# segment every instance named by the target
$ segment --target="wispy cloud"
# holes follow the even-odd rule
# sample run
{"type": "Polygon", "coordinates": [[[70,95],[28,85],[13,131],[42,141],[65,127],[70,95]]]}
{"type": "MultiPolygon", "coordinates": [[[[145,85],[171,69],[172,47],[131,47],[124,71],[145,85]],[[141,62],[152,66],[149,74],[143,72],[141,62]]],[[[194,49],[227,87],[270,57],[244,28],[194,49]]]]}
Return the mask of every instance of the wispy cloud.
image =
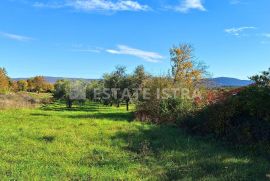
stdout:
{"type": "Polygon", "coordinates": [[[233,5],[241,5],[239,4],[243,5],[247,5],[248,4],[247,0],[230,0],[230,4],[233,5]]]}
{"type": "Polygon", "coordinates": [[[270,33],[263,33],[259,35],[264,38],[263,39],[261,42],[261,44],[264,44],[269,45],[270,43],[270,33]]]}
{"type": "Polygon", "coordinates": [[[240,4],[241,2],[241,0],[230,0],[230,4],[237,5],[235,4],[240,4]]]}
{"type": "Polygon", "coordinates": [[[119,0],[115,1],[109,0],[63,0],[61,1],[56,1],[48,3],[38,2],[36,2],[32,5],[35,7],[44,8],[62,8],[67,7],[72,8],[78,10],[87,11],[91,12],[92,11],[146,11],[150,9],[150,7],[146,5],[143,5],[136,1],[130,0],[119,0]]]}
{"type": "Polygon", "coordinates": [[[203,4],[202,0],[183,0],[179,6],[173,7],[174,10],[181,12],[186,13],[193,9],[199,10],[202,11],[206,11],[206,9],[203,4]]]}
{"type": "Polygon", "coordinates": [[[151,52],[142,50],[129,47],[125,45],[119,45],[118,44],[117,49],[107,49],[106,51],[109,53],[113,54],[128,55],[134,56],[142,59],[149,62],[153,62],[156,63],[161,61],[164,57],[158,53],[154,52],[151,52]]]}
{"type": "Polygon", "coordinates": [[[93,49],[89,48],[87,49],[72,49],[71,51],[75,52],[79,52],[92,53],[99,53],[102,51],[98,49],[93,49]]]}
{"type": "Polygon", "coordinates": [[[250,26],[244,26],[246,27],[231,28],[225,29],[225,32],[232,35],[237,36],[243,35],[241,34],[246,30],[258,29],[256,27],[250,26]]]}
{"type": "Polygon", "coordinates": [[[59,2],[44,3],[42,2],[34,2],[33,5],[34,7],[41,8],[49,8],[56,9],[66,7],[66,4],[62,2],[63,3],[59,2]]]}
{"type": "Polygon", "coordinates": [[[104,49],[100,47],[92,47],[80,45],[73,45],[72,49],[71,50],[71,51],[76,52],[92,53],[101,53],[104,49]]]}
{"type": "Polygon", "coordinates": [[[263,33],[262,36],[268,38],[270,38],[270,33],[263,33]]]}
{"type": "Polygon", "coordinates": [[[77,0],[69,4],[77,9],[80,9],[88,11],[98,10],[99,11],[105,10],[120,11],[144,11],[148,9],[148,6],[146,5],[142,5],[139,3],[135,1],[127,0],[120,0],[116,2],[114,2],[106,0],[77,0]]]}
{"type": "Polygon", "coordinates": [[[260,43],[265,45],[269,45],[270,43],[270,41],[261,41],[260,43]]]}
{"type": "Polygon", "coordinates": [[[25,36],[15,34],[3,32],[0,32],[0,36],[13,40],[18,41],[28,41],[33,40],[33,38],[25,36]]]}

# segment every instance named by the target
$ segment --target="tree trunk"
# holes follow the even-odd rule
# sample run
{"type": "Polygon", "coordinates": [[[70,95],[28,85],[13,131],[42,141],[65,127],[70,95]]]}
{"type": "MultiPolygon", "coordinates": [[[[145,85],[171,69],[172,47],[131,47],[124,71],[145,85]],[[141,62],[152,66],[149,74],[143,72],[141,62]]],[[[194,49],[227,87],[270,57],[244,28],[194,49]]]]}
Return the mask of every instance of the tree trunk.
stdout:
{"type": "Polygon", "coordinates": [[[67,102],[67,104],[68,108],[72,108],[72,100],[68,99],[67,102]]]}
{"type": "Polygon", "coordinates": [[[129,100],[126,100],[126,110],[129,111],[129,100]]]}

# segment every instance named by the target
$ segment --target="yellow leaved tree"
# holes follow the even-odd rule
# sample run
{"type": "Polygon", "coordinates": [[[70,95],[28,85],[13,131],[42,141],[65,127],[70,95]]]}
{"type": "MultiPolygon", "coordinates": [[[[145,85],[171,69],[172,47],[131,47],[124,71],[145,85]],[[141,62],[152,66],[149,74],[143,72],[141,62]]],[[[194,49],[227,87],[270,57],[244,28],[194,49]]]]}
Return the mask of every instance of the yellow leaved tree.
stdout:
{"type": "Polygon", "coordinates": [[[171,59],[172,73],[174,84],[179,84],[187,88],[190,88],[201,82],[202,79],[205,72],[203,67],[199,67],[194,60],[195,58],[193,55],[193,48],[191,45],[187,44],[182,44],[178,46],[173,46],[170,50],[171,59]]]}
{"type": "Polygon", "coordinates": [[[9,89],[9,78],[8,78],[6,70],[4,68],[0,68],[0,93],[6,93],[9,89]]]}

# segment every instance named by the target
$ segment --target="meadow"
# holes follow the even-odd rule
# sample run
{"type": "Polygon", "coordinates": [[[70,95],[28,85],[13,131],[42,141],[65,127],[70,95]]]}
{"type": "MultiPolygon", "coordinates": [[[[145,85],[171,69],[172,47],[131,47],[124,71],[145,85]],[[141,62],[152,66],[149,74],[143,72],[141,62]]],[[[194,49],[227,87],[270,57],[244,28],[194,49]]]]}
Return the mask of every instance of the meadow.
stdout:
{"type": "Polygon", "coordinates": [[[83,106],[75,106],[68,110],[65,104],[58,102],[40,108],[28,109],[16,109],[0,110],[0,180],[267,180],[270,166],[268,158],[257,153],[229,147],[212,139],[189,135],[181,129],[167,125],[157,125],[135,121],[132,111],[125,111],[125,106],[118,108],[88,102],[83,106]]]}

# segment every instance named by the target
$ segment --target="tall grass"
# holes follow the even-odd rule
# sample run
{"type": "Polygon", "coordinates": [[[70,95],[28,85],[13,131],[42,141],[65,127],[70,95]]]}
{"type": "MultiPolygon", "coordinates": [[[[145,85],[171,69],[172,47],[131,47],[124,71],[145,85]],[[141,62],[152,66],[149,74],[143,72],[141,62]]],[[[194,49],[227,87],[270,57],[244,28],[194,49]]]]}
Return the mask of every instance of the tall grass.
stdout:
{"type": "Polygon", "coordinates": [[[230,149],[212,140],[204,139],[200,137],[192,137],[186,134],[180,129],[172,126],[147,124],[134,121],[132,112],[126,112],[125,107],[115,108],[92,103],[81,106],[75,106],[71,109],[67,109],[65,104],[57,103],[43,106],[42,109],[0,110],[0,180],[117,180],[222,180],[267,180],[270,166],[269,160],[265,157],[238,150],[230,149]]]}
{"type": "Polygon", "coordinates": [[[31,93],[22,92],[18,93],[2,94],[0,94],[0,109],[10,109],[29,108],[34,108],[44,103],[49,103],[51,100],[51,96],[48,94],[39,94],[31,93]]]}

